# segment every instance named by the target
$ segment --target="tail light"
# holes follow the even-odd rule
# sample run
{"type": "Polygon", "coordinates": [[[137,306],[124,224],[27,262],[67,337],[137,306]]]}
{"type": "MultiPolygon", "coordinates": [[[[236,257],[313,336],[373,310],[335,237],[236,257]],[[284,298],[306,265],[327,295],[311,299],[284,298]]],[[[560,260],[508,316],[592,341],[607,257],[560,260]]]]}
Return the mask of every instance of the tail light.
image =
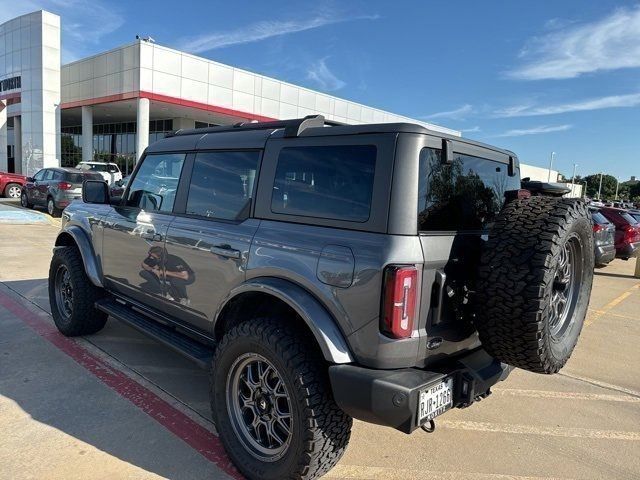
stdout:
{"type": "Polygon", "coordinates": [[[593,227],[593,231],[594,233],[598,233],[606,229],[604,227],[600,224],[594,224],[593,227]]]}
{"type": "Polygon", "coordinates": [[[640,242],[640,227],[630,225],[626,225],[625,228],[624,239],[625,243],[633,243],[640,242]]]}
{"type": "Polygon", "coordinates": [[[58,188],[61,190],[68,190],[72,189],[72,184],[67,182],[62,181],[64,182],[58,182],[58,188]]]}
{"type": "Polygon", "coordinates": [[[395,338],[406,338],[410,337],[413,330],[414,320],[416,313],[416,305],[418,270],[413,266],[388,266],[384,272],[384,284],[381,328],[387,334],[395,338]]]}

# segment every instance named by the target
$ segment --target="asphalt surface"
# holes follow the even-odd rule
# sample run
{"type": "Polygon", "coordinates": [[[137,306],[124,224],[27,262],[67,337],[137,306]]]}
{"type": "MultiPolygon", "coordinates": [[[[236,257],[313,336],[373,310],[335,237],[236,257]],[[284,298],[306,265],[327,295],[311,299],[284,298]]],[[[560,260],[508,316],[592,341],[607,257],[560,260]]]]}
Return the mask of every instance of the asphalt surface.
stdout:
{"type": "MultiPolygon", "coordinates": [[[[0,451],[0,479],[239,478],[223,452],[210,419],[207,374],[173,352],[112,319],[97,335],[71,340],[56,333],[49,312],[46,279],[58,220],[26,225],[0,224],[0,451]]],[[[325,478],[374,479],[627,479],[640,478],[640,279],[633,278],[634,262],[617,261],[597,272],[587,320],[577,348],[568,364],[559,375],[543,376],[517,370],[487,399],[465,410],[453,410],[437,420],[437,432],[406,434],[356,421],[347,455],[325,478]]]]}

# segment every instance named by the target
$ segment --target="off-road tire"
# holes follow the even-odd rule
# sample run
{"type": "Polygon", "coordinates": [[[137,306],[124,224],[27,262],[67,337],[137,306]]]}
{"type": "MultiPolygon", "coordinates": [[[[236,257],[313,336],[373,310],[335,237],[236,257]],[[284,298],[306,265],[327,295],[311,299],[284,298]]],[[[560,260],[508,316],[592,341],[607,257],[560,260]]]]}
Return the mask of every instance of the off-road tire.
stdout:
{"type": "Polygon", "coordinates": [[[75,246],[56,247],[50,266],[49,275],[49,297],[51,310],[55,325],[62,334],[70,337],[97,333],[103,328],[107,320],[107,314],[96,309],[94,305],[97,300],[103,297],[103,290],[93,285],[86,274],[81,254],[75,246]],[[70,316],[66,316],[61,310],[56,293],[56,275],[65,267],[68,273],[73,293],[72,298],[72,310],[70,316]]]}
{"type": "Polygon", "coordinates": [[[594,250],[591,219],[585,203],[580,200],[537,196],[526,199],[514,200],[505,206],[490,231],[482,252],[476,293],[477,307],[475,322],[483,346],[491,355],[505,363],[534,372],[550,374],[559,371],[568,360],[576,344],[585,319],[592,285],[594,264],[594,250]],[[558,273],[563,263],[562,258],[564,247],[580,250],[572,264],[577,277],[571,291],[573,308],[567,312],[563,329],[556,336],[550,319],[554,318],[552,296],[556,288],[568,288],[558,284],[558,273]]]}
{"type": "Polygon", "coordinates": [[[12,189],[15,193],[16,189],[19,191],[21,190],[21,185],[16,183],[10,183],[6,185],[6,186],[3,193],[6,198],[20,198],[20,195],[11,197],[11,193],[12,189]]]}
{"type": "Polygon", "coordinates": [[[210,396],[214,422],[227,452],[238,469],[249,479],[273,480],[288,479],[315,479],[325,474],[339,461],[348,445],[353,420],[336,405],[331,392],[326,363],[318,349],[303,332],[299,332],[288,322],[274,318],[260,318],[241,323],[226,333],[217,348],[211,371],[210,396]],[[275,461],[263,461],[253,456],[242,443],[232,424],[231,414],[228,408],[227,379],[234,361],[240,356],[249,353],[260,355],[272,363],[285,384],[292,403],[292,434],[290,444],[282,457],[275,461]]]}
{"type": "Polygon", "coordinates": [[[21,199],[21,206],[24,208],[29,208],[29,209],[33,208],[33,204],[30,202],[29,201],[27,193],[23,190],[21,194],[20,201],[21,199]]]}

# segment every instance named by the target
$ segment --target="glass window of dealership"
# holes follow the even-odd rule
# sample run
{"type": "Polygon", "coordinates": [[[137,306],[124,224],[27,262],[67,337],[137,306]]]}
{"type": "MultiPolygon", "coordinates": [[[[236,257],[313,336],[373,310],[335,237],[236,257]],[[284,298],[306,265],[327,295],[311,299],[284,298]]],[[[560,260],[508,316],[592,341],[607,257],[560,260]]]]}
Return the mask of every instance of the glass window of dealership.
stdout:
{"type": "Polygon", "coordinates": [[[458,132],[419,121],[263,76],[139,39],[132,43],[61,66],[61,17],[50,12],[38,11],[8,21],[0,26],[0,169],[31,175],[42,167],[75,166],[78,162],[92,160],[117,162],[124,173],[128,173],[147,146],[173,130],[235,123],[301,117],[321,113],[328,119],[351,124],[364,123],[409,122],[454,135],[458,132]]]}

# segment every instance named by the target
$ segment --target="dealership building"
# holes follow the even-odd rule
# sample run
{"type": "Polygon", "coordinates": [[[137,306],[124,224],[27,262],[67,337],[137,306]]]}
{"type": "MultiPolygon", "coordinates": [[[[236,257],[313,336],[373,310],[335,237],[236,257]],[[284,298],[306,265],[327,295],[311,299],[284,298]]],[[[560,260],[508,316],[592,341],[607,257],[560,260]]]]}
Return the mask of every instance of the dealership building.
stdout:
{"type": "Polygon", "coordinates": [[[138,39],[127,45],[61,66],[61,18],[43,10],[11,19],[0,27],[0,170],[32,175],[41,167],[72,166],[83,160],[115,161],[126,174],[148,145],[172,130],[242,122],[304,117],[310,114],[322,114],[328,119],[352,124],[365,123],[411,122],[454,135],[459,132],[339,98],[138,39]]]}

